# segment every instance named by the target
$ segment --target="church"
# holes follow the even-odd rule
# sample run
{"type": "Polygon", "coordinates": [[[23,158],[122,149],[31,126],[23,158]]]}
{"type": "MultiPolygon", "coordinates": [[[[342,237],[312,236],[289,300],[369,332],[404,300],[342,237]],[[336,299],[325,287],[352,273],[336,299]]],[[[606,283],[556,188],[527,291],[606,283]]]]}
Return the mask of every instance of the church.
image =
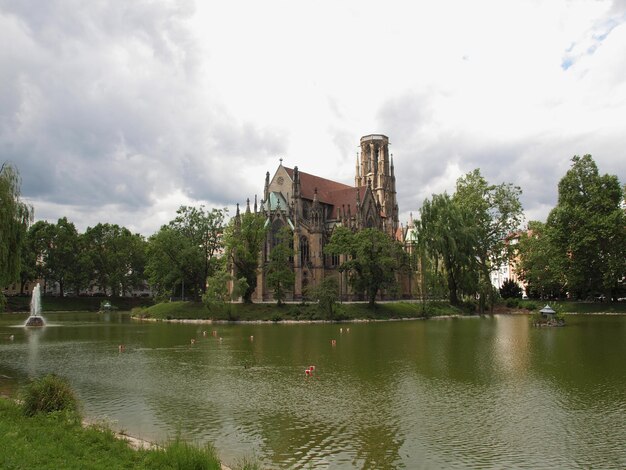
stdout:
{"type": "Polygon", "coordinates": [[[253,295],[253,301],[266,301],[272,299],[272,294],[266,284],[264,267],[269,260],[270,253],[276,242],[276,236],[283,226],[289,226],[293,234],[293,267],[295,275],[295,283],[291,300],[302,300],[308,286],[314,286],[327,276],[337,276],[341,283],[341,298],[352,299],[345,277],[348,273],[340,273],[338,268],[343,260],[336,256],[326,255],[323,249],[329,241],[335,227],[342,226],[357,230],[368,228],[376,228],[401,241],[404,237],[403,231],[399,225],[393,157],[389,152],[389,138],[377,133],[360,138],[360,151],[357,156],[354,186],[341,183],[300,171],[298,167],[289,168],[282,165],[282,161],[272,177],[266,173],[263,197],[258,206],[255,199],[254,210],[265,216],[267,229],[265,242],[260,255],[256,290],[253,295]]]}

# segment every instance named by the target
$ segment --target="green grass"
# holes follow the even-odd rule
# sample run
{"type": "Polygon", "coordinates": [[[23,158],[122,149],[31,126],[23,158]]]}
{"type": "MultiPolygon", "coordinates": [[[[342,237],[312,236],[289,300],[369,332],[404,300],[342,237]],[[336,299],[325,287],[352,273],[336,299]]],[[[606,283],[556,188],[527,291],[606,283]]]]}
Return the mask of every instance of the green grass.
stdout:
{"type": "Polygon", "coordinates": [[[575,313],[586,314],[603,313],[626,314],[626,302],[586,302],[564,301],[557,301],[535,300],[531,299],[529,300],[522,300],[506,301],[506,305],[513,308],[524,309],[531,311],[536,311],[542,308],[547,304],[559,312],[568,313],[575,313]]]}
{"type": "MultiPolygon", "coordinates": [[[[30,417],[26,416],[21,406],[12,400],[0,397],[0,468],[9,470],[26,469],[96,469],[108,470],[117,469],[146,469],[162,470],[182,469],[212,470],[221,468],[220,461],[212,445],[198,446],[185,442],[178,438],[168,443],[160,449],[148,450],[135,450],[129,447],[127,443],[117,438],[109,428],[104,426],[82,426],[73,413],[63,412],[39,413],[30,417]]],[[[260,469],[259,464],[253,460],[243,460],[235,469],[248,470],[260,469]]]]}
{"type": "MultiPolygon", "coordinates": [[[[206,306],[202,303],[186,302],[168,302],[155,305],[145,309],[134,309],[134,315],[158,319],[207,319],[227,321],[302,321],[331,320],[328,314],[320,309],[318,305],[313,303],[303,304],[286,304],[280,307],[275,304],[241,304],[237,303],[231,304],[206,306]]],[[[462,311],[444,302],[428,302],[424,306],[420,303],[398,302],[377,304],[373,309],[364,303],[352,304],[336,304],[332,320],[342,321],[411,318],[419,318],[455,314],[462,314],[462,311]]]]}

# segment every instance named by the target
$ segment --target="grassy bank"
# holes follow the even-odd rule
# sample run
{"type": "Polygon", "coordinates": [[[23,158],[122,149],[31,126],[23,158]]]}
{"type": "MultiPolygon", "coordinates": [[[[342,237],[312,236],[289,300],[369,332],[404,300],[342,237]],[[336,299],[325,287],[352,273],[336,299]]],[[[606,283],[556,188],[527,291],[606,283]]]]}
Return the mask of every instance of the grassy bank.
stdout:
{"type": "MultiPolygon", "coordinates": [[[[165,320],[190,319],[228,321],[340,321],[367,320],[382,320],[406,318],[427,318],[448,315],[463,315],[471,312],[454,307],[445,302],[428,302],[424,305],[418,302],[401,302],[381,303],[372,308],[362,303],[337,304],[332,316],[315,304],[286,304],[279,307],[274,303],[250,304],[241,304],[237,303],[207,306],[201,303],[187,302],[166,302],[143,308],[133,309],[135,316],[165,320]]],[[[583,314],[606,313],[626,314],[626,302],[614,303],[594,303],[558,301],[548,303],[556,310],[563,313],[579,313],[583,314]]],[[[496,313],[536,312],[545,305],[546,301],[516,300],[504,302],[495,309],[496,313]]]]}
{"type": "Polygon", "coordinates": [[[187,302],[169,302],[159,304],[143,309],[136,309],[132,312],[137,315],[157,319],[205,319],[224,321],[328,321],[375,320],[410,318],[425,318],[435,316],[463,314],[461,310],[443,302],[430,302],[424,305],[418,303],[398,302],[377,304],[373,309],[366,304],[337,304],[332,315],[322,309],[316,304],[286,304],[279,307],[275,304],[241,304],[237,303],[207,306],[201,303],[187,302]]]}
{"type": "MultiPolygon", "coordinates": [[[[23,407],[12,400],[0,397],[0,469],[104,469],[188,469],[209,470],[222,468],[220,461],[213,447],[209,445],[201,447],[190,444],[178,439],[166,444],[161,448],[146,450],[134,450],[124,441],[120,439],[106,426],[83,426],[75,414],[63,410],[50,413],[38,413],[33,416],[26,416],[23,407]]],[[[260,468],[256,462],[243,461],[238,468],[242,470],[251,470],[260,468]]]]}
{"type": "Polygon", "coordinates": [[[599,313],[620,314],[626,314],[626,302],[586,302],[564,301],[526,300],[514,300],[503,301],[503,305],[512,308],[516,308],[531,311],[536,311],[542,308],[547,304],[559,312],[567,314],[595,314],[599,313]]]}
{"type": "MultiPolygon", "coordinates": [[[[42,309],[44,312],[67,311],[98,311],[102,302],[108,300],[116,309],[121,310],[128,311],[136,307],[147,307],[154,303],[152,299],[140,297],[130,298],[90,297],[63,297],[43,296],[41,300],[42,302],[42,309]]],[[[6,312],[28,312],[30,309],[30,302],[31,298],[27,296],[12,296],[7,298],[6,312]]]]}

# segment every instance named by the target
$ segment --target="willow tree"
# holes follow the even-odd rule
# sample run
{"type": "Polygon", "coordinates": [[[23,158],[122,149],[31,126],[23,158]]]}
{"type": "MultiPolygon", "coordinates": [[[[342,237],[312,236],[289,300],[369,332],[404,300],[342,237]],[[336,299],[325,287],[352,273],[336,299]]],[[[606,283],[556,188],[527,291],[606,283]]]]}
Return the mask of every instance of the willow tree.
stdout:
{"type": "Polygon", "coordinates": [[[447,193],[434,194],[430,200],[426,198],[420,210],[421,217],[417,224],[418,235],[423,255],[433,261],[433,268],[437,273],[439,262],[443,265],[448,292],[449,302],[453,305],[459,305],[461,297],[464,293],[474,291],[476,286],[475,269],[475,259],[472,255],[473,245],[473,235],[468,225],[466,216],[447,193]]]}
{"type": "Polygon", "coordinates": [[[466,218],[466,226],[470,231],[472,255],[476,262],[480,300],[479,304],[480,312],[484,312],[486,301],[493,307],[494,291],[491,285],[490,276],[491,271],[498,268],[510,259],[512,246],[508,242],[509,236],[519,229],[523,217],[522,206],[519,199],[522,190],[518,187],[507,183],[496,185],[489,184],[481,174],[479,169],[475,169],[457,180],[456,189],[453,199],[455,203],[466,218]]]}
{"type": "MultiPolygon", "coordinates": [[[[0,169],[0,285],[4,287],[10,283],[18,280],[20,272],[21,247],[24,242],[29,224],[32,220],[32,207],[22,201],[20,197],[20,188],[21,182],[18,171],[9,164],[4,163],[0,169]]],[[[4,298],[0,292],[0,307],[4,302],[4,298]]]]}

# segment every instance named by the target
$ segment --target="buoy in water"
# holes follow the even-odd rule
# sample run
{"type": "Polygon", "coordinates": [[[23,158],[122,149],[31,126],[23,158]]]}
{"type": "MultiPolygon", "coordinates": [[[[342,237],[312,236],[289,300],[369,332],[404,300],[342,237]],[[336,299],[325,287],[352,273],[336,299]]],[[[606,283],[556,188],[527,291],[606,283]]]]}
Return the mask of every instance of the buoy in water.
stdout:
{"type": "Polygon", "coordinates": [[[305,369],[305,374],[306,376],[310,376],[311,375],[311,371],[309,369],[305,369]]]}
{"type": "Polygon", "coordinates": [[[195,344],[196,343],[196,339],[191,338],[193,339],[191,339],[191,344],[195,344]]]}
{"type": "Polygon", "coordinates": [[[310,368],[308,369],[312,372],[315,371],[315,367],[316,366],[312,365],[308,367],[310,368]]]}
{"type": "Polygon", "coordinates": [[[207,331],[203,331],[203,336],[206,337],[207,335],[207,331]]]}
{"type": "Polygon", "coordinates": [[[222,337],[219,337],[219,338],[220,343],[223,339],[222,337]]]}
{"type": "Polygon", "coordinates": [[[217,331],[215,330],[212,331],[212,336],[216,337],[217,335],[217,331]]]}
{"type": "Polygon", "coordinates": [[[124,352],[125,350],[125,345],[121,344],[118,347],[118,351],[120,352],[124,352]]]}
{"type": "Polygon", "coordinates": [[[343,333],[343,328],[340,328],[340,333],[343,333]]]}
{"type": "Polygon", "coordinates": [[[336,346],[336,341],[334,338],[332,341],[331,339],[331,344],[332,346],[336,346]]]}
{"type": "Polygon", "coordinates": [[[350,328],[348,328],[346,330],[348,334],[350,332],[350,328]]]}
{"type": "Polygon", "coordinates": [[[9,340],[12,341],[14,340],[14,335],[12,334],[10,335],[9,336],[9,340]]]}
{"type": "Polygon", "coordinates": [[[250,335],[250,341],[253,341],[254,340],[254,336],[252,335],[250,335]]]}

